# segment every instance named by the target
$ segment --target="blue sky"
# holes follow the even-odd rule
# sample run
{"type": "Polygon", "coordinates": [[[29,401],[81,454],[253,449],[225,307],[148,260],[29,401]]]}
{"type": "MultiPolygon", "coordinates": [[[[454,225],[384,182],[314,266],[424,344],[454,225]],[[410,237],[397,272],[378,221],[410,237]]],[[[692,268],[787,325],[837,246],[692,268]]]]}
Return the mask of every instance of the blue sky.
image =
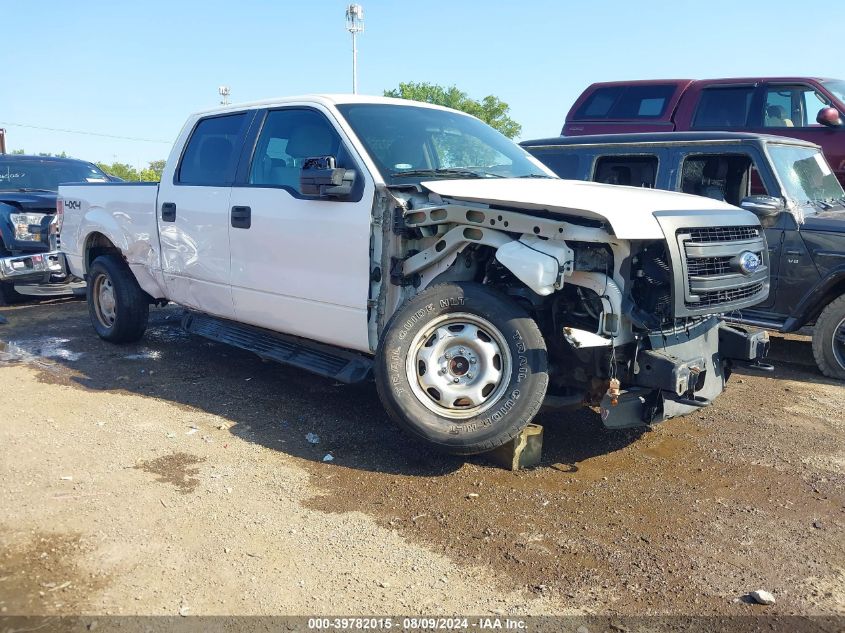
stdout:
{"type": "MultiPolygon", "coordinates": [[[[122,0],[20,0],[3,3],[3,39],[5,59],[0,76],[0,127],[7,127],[9,148],[67,153],[91,160],[119,160],[137,165],[165,156],[188,113],[218,104],[217,86],[230,85],[234,102],[313,92],[351,92],[351,44],[344,26],[345,2],[336,0],[184,0],[129,2],[122,0]],[[48,131],[16,126],[12,123],[165,141],[156,143],[48,131]]],[[[749,75],[788,75],[845,76],[839,45],[844,20],[827,18],[808,5],[801,9],[792,1],[740,2],[725,0],[578,3],[563,1],[364,0],[366,32],[359,38],[359,93],[379,94],[403,81],[424,81],[457,86],[477,99],[491,93],[510,104],[513,117],[523,125],[522,139],[558,134],[570,104],[589,83],[604,80],[680,77],[702,78],[749,75]]]]}

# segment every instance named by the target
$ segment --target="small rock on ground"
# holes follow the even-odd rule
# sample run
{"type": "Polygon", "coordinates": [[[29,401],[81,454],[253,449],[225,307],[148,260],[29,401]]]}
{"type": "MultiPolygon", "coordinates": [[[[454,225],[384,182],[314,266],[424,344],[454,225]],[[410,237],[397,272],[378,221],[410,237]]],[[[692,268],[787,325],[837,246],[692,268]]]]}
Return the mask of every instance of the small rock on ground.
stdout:
{"type": "Polygon", "coordinates": [[[755,590],[750,593],[751,598],[759,604],[766,605],[773,605],[776,601],[774,596],[770,592],[763,590],[755,590]]]}

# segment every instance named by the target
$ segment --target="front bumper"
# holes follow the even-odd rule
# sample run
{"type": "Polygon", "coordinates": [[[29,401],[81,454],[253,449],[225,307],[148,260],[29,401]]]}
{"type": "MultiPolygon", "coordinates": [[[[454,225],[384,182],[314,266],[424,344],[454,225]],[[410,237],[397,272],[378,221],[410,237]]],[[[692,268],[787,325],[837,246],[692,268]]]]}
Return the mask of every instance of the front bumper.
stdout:
{"type": "Polygon", "coordinates": [[[723,391],[733,363],[758,363],[767,356],[769,347],[768,335],[765,331],[745,332],[712,317],[689,328],[670,333],[651,333],[637,354],[631,375],[617,399],[605,394],[601,403],[601,417],[607,428],[624,428],[651,424],[691,412],[709,405],[723,391]]]}
{"type": "Polygon", "coordinates": [[[24,283],[29,282],[48,282],[51,276],[65,273],[64,255],[57,250],[44,253],[37,253],[0,258],[0,282],[24,283]]]}

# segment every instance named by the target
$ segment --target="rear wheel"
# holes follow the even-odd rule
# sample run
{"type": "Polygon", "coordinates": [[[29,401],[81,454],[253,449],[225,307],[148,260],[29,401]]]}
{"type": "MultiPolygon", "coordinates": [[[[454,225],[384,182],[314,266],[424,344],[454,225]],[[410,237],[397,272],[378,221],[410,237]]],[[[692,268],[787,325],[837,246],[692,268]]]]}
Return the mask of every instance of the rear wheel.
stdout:
{"type": "Polygon", "coordinates": [[[98,335],[105,340],[117,343],[124,343],[137,341],[142,337],[147,325],[149,313],[149,297],[140,287],[126,263],[117,255],[110,254],[97,257],[89,269],[87,298],[90,318],[93,326],[98,335]]]}
{"type": "Polygon", "coordinates": [[[813,351],[816,362],[822,373],[829,377],[845,380],[845,294],[826,306],[817,319],[813,335],[813,351]]]}
{"type": "Polygon", "coordinates": [[[492,450],[513,438],[528,424],[542,405],[548,383],[547,353],[544,340],[535,322],[511,299],[484,286],[473,283],[451,283],[433,286],[413,298],[396,313],[387,327],[378,353],[375,371],[379,394],[390,416],[410,433],[447,452],[466,455],[492,450]]]}

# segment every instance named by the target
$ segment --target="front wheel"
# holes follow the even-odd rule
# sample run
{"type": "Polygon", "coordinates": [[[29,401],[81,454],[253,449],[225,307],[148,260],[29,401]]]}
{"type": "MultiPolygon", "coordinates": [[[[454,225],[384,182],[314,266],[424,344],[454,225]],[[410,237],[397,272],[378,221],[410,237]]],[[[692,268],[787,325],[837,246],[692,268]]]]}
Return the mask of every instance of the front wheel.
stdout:
{"type": "MultiPolygon", "coordinates": [[[[14,282],[0,282],[0,305],[10,305],[22,302],[26,297],[15,290],[14,282]]],[[[7,257],[12,254],[5,248],[5,246],[2,241],[0,241],[0,257],[7,257]]]]}
{"type": "Polygon", "coordinates": [[[149,313],[149,297],[139,286],[133,274],[123,259],[116,255],[108,254],[96,258],[88,271],[88,286],[87,299],[90,318],[93,326],[98,335],[105,340],[116,343],[125,343],[137,341],[142,337],[147,325],[149,313]]]}
{"type": "Polygon", "coordinates": [[[13,282],[0,282],[0,305],[10,305],[22,302],[26,298],[16,290],[13,282]]]}
{"type": "Polygon", "coordinates": [[[548,384],[548,362],[545,342],[534,320],[510,298],[480,284],[463,282],[433,286],[413,298],[394,315],[387,327],[377,354],[375,373],[378,391],[388,413],[405,430],[446,452],[465,455],[489,451],[511,440],[531,421],[542,405],[548,384]]]}
{"type": "Polygon", "coordinates": [[[845,294],[826,306],[819,316],[816,322],[813,335],[813,352],[817,365],[824,375],[845,381],[845,294]]]}

